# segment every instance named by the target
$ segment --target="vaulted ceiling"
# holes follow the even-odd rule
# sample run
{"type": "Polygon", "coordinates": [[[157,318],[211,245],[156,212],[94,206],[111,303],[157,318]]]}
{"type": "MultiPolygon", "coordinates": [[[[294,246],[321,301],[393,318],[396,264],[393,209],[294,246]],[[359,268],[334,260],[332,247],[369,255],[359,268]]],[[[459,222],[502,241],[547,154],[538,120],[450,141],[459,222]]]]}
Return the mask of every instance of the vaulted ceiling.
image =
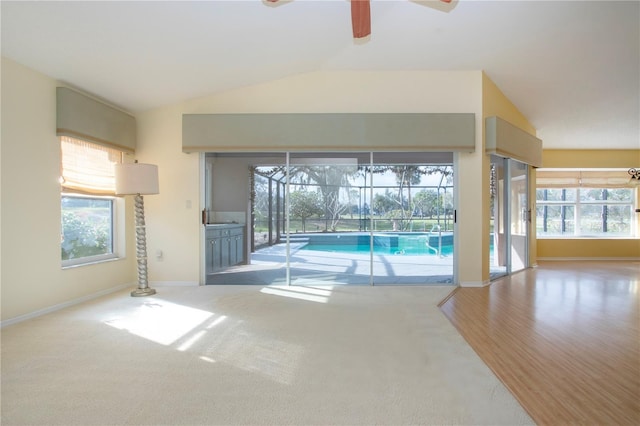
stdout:
{"type": "Polygon", "coordinates": [[[500,1],[454,0],[450,1],[371,0],[371,36],[354,40],[349,0],[212,1],[143,1],[117,2],[103,1],[41,2],[1,1],[2,55],[54,78],[84,90],[134,113],[181,101],[301,73],[328,70],[483,70],[538,130],[545,148],[640,149],[640,1],[500,1]]]}

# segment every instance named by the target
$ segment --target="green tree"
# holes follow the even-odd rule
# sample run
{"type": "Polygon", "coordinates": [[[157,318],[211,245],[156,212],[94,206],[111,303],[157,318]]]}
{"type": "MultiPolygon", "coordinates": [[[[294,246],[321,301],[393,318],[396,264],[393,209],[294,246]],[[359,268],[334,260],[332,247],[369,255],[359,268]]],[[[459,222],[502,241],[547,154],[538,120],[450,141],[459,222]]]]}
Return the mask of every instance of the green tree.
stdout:
{"type": "Polygon", "coordinates": [[[362,213],[359,210],[359,199],[360,201],[359,191],[356,189],[352,189],[348,191],[348,211],[350,215],[351,219],[353,219],[354,212],[358,213],[362,213]]]}
{"type": "MultiPolygon", "coordinates": [[[[412,197],[412,187],[420,184],[423,175],[441,175],[440,186],[444,182],[450,182],[452,179],[452,170],[451,166],[423,166],[406,164],[404,165],[395,165],[373,166],[370,171],[375,174],[394,173],[397,186],[397,195],[395,198],[395,205],[393,210],[399,210],[394,213],[394,227],[399,225],[399,229],[404,229],[409,227],[415,210],[415,206],[412,197]],[[407,196],[405,198],[405,187],[407,196]]],[[[387,208],[386,212],[391,211],[387,208]]]]}
{"type": "Polygon", "coordinates": [[[84,211],[65,210],[62,214],[62,232],[61,255],[62,260],[66,260],[109,253],[110,249],[110,236],[108,219],[102,215],[91,215],[84,211]]]}
{"type": "Polygon", "coordinates": [[[391,193],[389,189],[385,189],[385,194],[375,193],[372,204],[373,210],[375,214],[384,215],[388,212],[396,209],[395,195],[391,193]]]}
{"type": "Polygon", "coordinates": [[[328,227],[330,222],[331,230],[335,230],[341,215],[348,209],[348,203],[341,203],[340,198],[340,189],[350,190],[350,178],[358,174],[358,170],[350,167],[332,166],[298,166],[293,168],[291,175],[293,181],[308,184],[312,182],[317,184],[322,198],[323,213],[328,221],[325,221],[328,227]]]}
{"type": "Polygon", "coordinates": [[[290,197],[290,211],[291,217],[300,218],[302,223],[303,232],[306,232],[306,219],[315,215],[319,215],[323,214],[324,210],[320,194],[316,192],[301,190],[291,192],[290,197]]]}
{"type": "Polygon", "coordinates": [[[433,190],[422,190],[414,195],[413,201],[415,207],[419,212],[422,217],[428,216],[430,218],[437,214],[438,210],[438,205],[441,204],[441,200],[439,199],[437,191],[433,190]]]}

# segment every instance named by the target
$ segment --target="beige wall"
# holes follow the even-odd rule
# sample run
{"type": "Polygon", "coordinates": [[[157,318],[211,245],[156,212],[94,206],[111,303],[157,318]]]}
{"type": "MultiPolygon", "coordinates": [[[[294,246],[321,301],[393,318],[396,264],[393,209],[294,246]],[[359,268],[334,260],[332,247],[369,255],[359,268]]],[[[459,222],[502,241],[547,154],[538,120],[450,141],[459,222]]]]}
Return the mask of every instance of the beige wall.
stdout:
{"type": "MultiPolygon", "coordinates": [[[[464,236],[464,244],[460,244],[459,260],[460,266],[458,279],[462,282],[480,283],[489,277],[483,271],[482,257],[477,254],[483,253],[482,217],[477,214],[477,206],[482,203],[483,182],[476,177],[481,173],[483,153],[482,144],[481,71],[445,72],[417,72],[320,72],[303,74],[206,97],[191,100],[180,105],[158,109],[138,115],[139,138],[138,142],[140,158],[160,164],[161,193],[148,203],[148,229],[150,254],[161,248],[167,254],[162,262],[150,261],[150,280],[193,280],[198,272],[201,255],[197,250],[201,247],[199,217],[185,212],[184,205],[186,196],[194,197],[200,185],[198,154],[181,154],[180,126],[182,113],[360,112],[443,112],[476,114],[476,152],[456,154],[460,165],[458,177],[462,183],[458,211],[458,233],[464,236]],[[168,191],[164,190],[165,173],[182,176],[183,187],[174,186],[168,191]],[[175,248],[184,252],[175,260],[166,245],[173,242],[178,235],[184,244],[175,248]],[[152,136],[149,128],[156,129],[152,136]],[[161,225],[171,223],[171,228],[161,225]]],[[[201,211],[204,205],[200,204],[194,213],[201,211]]]]}
{"type": "MultiPolygon", "coordinates": [[[[483,75],[480,71],[438,72],[323,72],[304,74],[197,99],[137,114],[138,136],[136,159],[159,165],[160,194],[145,197],[150,280],[152,285],[163,282],[191,284],[201,282],[201,237],[200,212],[204,206],[201,172],[204,163],[198,154],[182,153],[181,120],[183,113],[250,112],[460,112],[476,114],[476,153],[457,153],[459,194],[457,205],[458,212],[459,282],[469,285],[485,284],[488,279],[487,243],[488,211],[488,172],[483,140],[483,75]],[[161,249],[162,259],[155,256],[161,249]]],[[[3,58],[2,76],[2,319],[9,319],[105,291],[120,285],[135,282],[135,259],[131,256],[124,260],[64,270],[60,267],[59,149],[55,131],[55,81],[3,58]],[[29,159],[28,167],[15,159],[29,159]]],[[[132,225],[132,205],[128,199],[126,222],[129,230],[132,225]]],[[[126,233],[128,252],[133,253],[133,233],[126,233]]]]}
{"type": "MultiPolygon", "coordinates": [[[[607,239],[609,240],[584,238],[576,239],[540,239],[537,243],[537,257],[542,259],[640,259],[640,235],[636,238],[624,239],[607,239]]],[[[636,150],[543,150],[543,168],[640,168],[640,149],[636,150]]],[[[635,189],[640,200],[640,186],[635,189]]],[[[636,221],[640,221],[640,214],[636,214],[636,221]]]]}
{"type": "MultiPolygon", "coordinates": [[[[3,321],[110,290],[135,280],[134,258],[63,270],[61,266],[60,249],[61,221],[59,176],[60,172],[60,150],[56,132],[56,81],[2,57],[1,72],[1,133],[2,145],[1,168],[2,217],[1,228],[2,261],[1,280],[2,310],[1,317],[3,321]]],[[[127,219],[131,224],[133,215],[129,214],[127,219]]]]}
{"type": "Polygon", "coordinates": [[[181,151],[182,113],[184,109],[182,105],[175,105],[170,107],[154,110],[137,116],[138,139],[136,153],[136,158],[141,162],[157,164],[159,172],[159,195],[145,196],[145,202],[149,279],[152,286],[162,283],[173,284],[198,284],[200,280],[200,223],[202,210],[200,188],[200,158],[198,154],[186,154],[181,151]],[[158,259],[157,252],[162,250],[162,257],[158,259]]]}

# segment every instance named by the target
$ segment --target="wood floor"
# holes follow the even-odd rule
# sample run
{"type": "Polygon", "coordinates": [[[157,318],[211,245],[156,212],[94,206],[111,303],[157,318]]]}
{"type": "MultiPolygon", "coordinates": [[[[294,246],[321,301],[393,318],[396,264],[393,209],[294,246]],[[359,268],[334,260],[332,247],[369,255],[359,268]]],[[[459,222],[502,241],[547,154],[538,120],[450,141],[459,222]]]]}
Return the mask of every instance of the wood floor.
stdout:
{"type": "Polygon", "coordinates": [[[522,404],[536,423],[543,425],[577,424],[586,425],[640,425],[640,317],[639,312],[640,262],[548,262],[497,281],[484,288],[459,288],[441,305],[441,309],[477,353],[522,404]]]}

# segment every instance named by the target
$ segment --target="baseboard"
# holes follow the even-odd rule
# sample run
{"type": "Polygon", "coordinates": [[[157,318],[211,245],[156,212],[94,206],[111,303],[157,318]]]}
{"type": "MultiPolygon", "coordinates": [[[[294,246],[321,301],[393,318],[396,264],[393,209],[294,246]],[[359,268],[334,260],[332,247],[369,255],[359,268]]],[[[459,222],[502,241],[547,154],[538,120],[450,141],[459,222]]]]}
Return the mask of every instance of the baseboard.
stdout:
{"type": "Polygon", "coordinates": [[[640,257],[538,257],[537,260],[540,261],[619,261],[629,261],[633,262],[636,261],[640,261],[640,257]]]}
{"type": "Polygon", "coordinates": [[[134,286],[130,283],[126,283],[79,298],[58,304],[16,317],[5,320],[0,322],[0,328],[38,317],[75,305],[80,304],[103,296],[134,286]]]}
{"type": "Polygon", "coordinates": [[[489,280],[485,280],[487,281],[461,281],[460,283],[460,287],[471,288],[480,288],[488,286],[492,282],[489,280]]]}
{"type": "Polygon", "coordinates": [[[200,284],[196,281],[153,281],[149,284],[151,288],[156,287],[186,287],[199,286],[200,284]]]}

